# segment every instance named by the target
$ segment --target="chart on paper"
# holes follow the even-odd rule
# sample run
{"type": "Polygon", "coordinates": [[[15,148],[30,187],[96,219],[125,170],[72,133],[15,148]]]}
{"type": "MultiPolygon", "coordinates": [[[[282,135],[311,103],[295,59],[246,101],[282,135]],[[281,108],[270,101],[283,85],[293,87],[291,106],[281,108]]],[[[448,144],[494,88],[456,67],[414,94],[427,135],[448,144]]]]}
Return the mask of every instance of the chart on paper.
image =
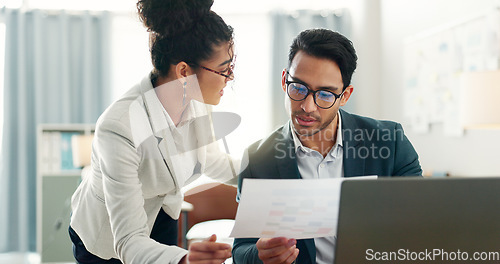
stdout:
{"type": "MultiPolygon", "coordinates": [[[[315,179],[311,180],[299,179],[282,179],[278,180],[264,179],[244,179],[240,202],[234,227],[231,236],[236,238],[251,237],[284,237],[300,239],[331,236],[335,236],[338,217],[338,211],[341,183],[346,178],[335,178],[331,179],[315,179]]],[[[358,177],[365,179],[374,177],[358,177]]]]}
{"type": "Polygon", "coordinates": [[[305,197],[298,199],[295,197],[290,201],[276,201],[271,203],[271,208],[260,237],[274,237],[287,235],[295,237],[300,236],[309,236],[313,237],[320,236],[326,236],[330,234],[334,231],[331,223],[335,222],[337,217],[334,208],[338,202],[334,199],[319,201],[305,197]],[[323,218],[317,218],[320,214],[323,218]]]}

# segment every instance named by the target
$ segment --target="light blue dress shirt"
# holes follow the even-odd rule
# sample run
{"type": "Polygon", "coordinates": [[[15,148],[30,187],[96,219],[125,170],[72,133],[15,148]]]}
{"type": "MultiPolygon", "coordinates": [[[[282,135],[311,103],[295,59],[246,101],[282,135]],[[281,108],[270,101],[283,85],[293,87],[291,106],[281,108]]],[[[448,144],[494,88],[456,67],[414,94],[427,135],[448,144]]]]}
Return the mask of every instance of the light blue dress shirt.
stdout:
{"type": "MultiPolygon", "coordinates": [[[[338,121],[336,143],[325,157],[317,151],[304,146],[299,139],[295,132],[292,133],[294,142],[299,173],[303,179],[339,178],[344,176],[343,171],[343,152],[341,126],[342,128],[341,115],[337,113],[338,121]]],[[[330,264],[334,262],[334,256],[336,236],[332,236],[328,237],[316,238],[314,240],[316,248],[316,263],[321,264],[330,264]]],[[[290,121],[290,130],[294,132],[293,125],[290,121]]]]}

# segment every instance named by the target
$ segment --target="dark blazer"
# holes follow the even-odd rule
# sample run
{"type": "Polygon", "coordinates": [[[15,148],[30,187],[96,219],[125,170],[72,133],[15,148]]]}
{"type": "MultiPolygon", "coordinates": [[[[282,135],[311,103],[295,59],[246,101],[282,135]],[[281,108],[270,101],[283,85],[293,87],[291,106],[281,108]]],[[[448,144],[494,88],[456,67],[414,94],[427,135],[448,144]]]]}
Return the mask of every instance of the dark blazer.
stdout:
{"type": "MultiPolygon", "coordinates": [[[[370,175],[387,176],[421,176],[422,172],[416,152],[404,133],[400,124],[390,121],[382,121],[356,115],[340,110],[342,120],[343,146],[343,157],[344,177],[350,177],[370,175]]],[[[275,131],[268,137],[249,146],[242,161],[242,171],[239,176],[238,193],[237,199],[239,202],[243,178],[294,179],[301,179],[295,157],[295,150],[289,122],[275,131]]],[[[233,247],[233,263],[238,264],[263,263],[258,257],[258,253],[255,243],[259,240],[255,238],[235,239],[233,247]]],[[[297,262],[301,264],[316,262],[316,252],[314,239],[306,239],[297,241],[297,246],[300,251],[297,262]]]]}

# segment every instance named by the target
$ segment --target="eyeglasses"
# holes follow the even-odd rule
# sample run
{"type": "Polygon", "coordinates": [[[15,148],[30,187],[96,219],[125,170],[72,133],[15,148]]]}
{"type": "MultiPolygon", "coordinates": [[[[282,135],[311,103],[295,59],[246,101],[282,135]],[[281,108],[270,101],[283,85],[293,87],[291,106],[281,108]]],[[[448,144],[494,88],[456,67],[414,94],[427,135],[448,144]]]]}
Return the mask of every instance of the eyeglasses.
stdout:
{"type": "Polygon", "coordinates": [[[203,69],[217,74],[222,76],[226,78],[226,82],[234,80],[234,70],[236,58],[236,55],[234,55],[231,62],[226,70],[222,72],[218,71],[212,69],[201,65],[195,64],[191,64],[189,65],[197,66],[203,69]],[[225,73],[226,71],[227,73],[227,74],[225,73]]]}
{"type": "Polygon", "coordinates": [[[226,78],[226,81],[230,81],[234,79],[234,71],[233,73],[234,66],[235,65],[231,64],[228,69],[224,70],[229,74],[226,74],[222,72],[211,69],[203,66],[199,65],[198,66],[203,69],[220,75],[226,78]]]}
{"type": "MultiPolygon", "coordinates": [[[[307,98],[307,96],[311,93],[313,94],[313,98],[316,105],[320,108],[325,109],[329,109],[335,104],[337,99],[341,97],[344,94],[345,90],[340,94],[336,94],[330,91],[326,90],[315,90],[317,91],[312,90],[304,84],[299,82],[294,81],[290,81],[286,80],[287,93],[290,99],[296,101],[301,101],[307,98]]],[[[290,76],[289,72],[287,70],[287,75],[290,76]]]]}

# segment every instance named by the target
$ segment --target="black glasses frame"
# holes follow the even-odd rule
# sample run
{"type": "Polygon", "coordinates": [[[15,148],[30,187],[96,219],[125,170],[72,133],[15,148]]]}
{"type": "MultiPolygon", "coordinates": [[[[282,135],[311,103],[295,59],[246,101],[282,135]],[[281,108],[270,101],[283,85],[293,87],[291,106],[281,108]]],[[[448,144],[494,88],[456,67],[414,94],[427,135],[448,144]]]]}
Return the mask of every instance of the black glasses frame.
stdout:
{"type": "MultiPolygon", "coordinates": [[[[310,93],[311,95],[312,93],[314,102],[317,106],[318,107],[322,109],[328,109],[332,107],[336,103],[337,99],[341,98],[345,91],[345,87],[343,90],[341,94],[336,94],[331,91],[327,90],[317,90],[315,91],[311,89],[305,84],[301,82],[293,81],[285,80],[287,90],[287,94],[290,99],[294,101],[302,101],[306,99],[309,95],[310,93]],[[294,83],[302,85],[307,88],[308,92],[305,95],[303,99],[297,100],[293,98],[290,94],[289,89],[290,84],[296,84],[294,83]],[[331,93],[335,98],[335,99],[329,107],[323,107],[318,104],[316,100],[317,100],[316,94],[321,91],[331,93]]],[[[287,77],[291,75],[289,73],[287,70],[287,77]]]]}

